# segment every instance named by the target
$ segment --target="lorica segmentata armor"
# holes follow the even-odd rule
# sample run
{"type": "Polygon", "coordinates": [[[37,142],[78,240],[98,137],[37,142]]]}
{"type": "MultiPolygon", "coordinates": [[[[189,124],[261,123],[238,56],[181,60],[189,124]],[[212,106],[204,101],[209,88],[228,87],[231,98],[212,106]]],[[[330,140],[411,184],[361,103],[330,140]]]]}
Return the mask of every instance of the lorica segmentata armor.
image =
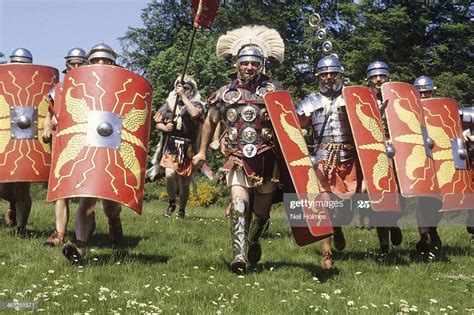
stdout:
{"type": "Polygon", "coordinates": [[[355,157],[355,148],[353,140],[352,133],[345,107],[345,102],[341,95],[334,97],[327,97],[319,93],[313,93],[306,97],[300,104],[297,110],[298,115],[311,116],[311,123],[313,131],[314,144],[313,161],[318,162],[321,160],[326,160],[328,164],[335,164],[339,162],[351,159],[355,157]]]}

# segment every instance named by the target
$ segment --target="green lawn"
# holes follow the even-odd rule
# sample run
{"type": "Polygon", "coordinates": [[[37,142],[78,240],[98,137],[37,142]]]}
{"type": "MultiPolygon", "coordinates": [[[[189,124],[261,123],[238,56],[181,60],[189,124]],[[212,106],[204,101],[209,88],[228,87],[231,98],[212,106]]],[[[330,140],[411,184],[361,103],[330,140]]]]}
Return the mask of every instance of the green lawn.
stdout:
{"type": "MultiPolygon", "coordinates": [[[[248,274],[239,276],[231,273],[228,266],[231,257],[229,223],[224,217],[221,207],[189,209],[186,219],[164,218],[162,214],[165,204],[158,201],[146,202],[142,216],[138,216],[126,207],[122,213],[126,245],[112,249],[108,244],[106,220],[101,209],[97,211],[97,229],[90,242],[84,266],[71,266],[58,248],[43,248],[43,242],[54,226],[54,212],[52,204],[36,200],[30,218],[29,237],[24,239],[13,238],[10,228],[0,227],[0,311],[5,311],[7,302],[36,302],[34,310],[50,313],[145,313],[186,314],[235,313],[240,314],[365,313],[388,314],[413,312],[446,313],[474,313],[474,264],[470,239],[464,227],[439,229],[445,245],[444,254],[434,259],[420,259],[412,250],[417,239],[416,229],[404,229],[404,243],[383,263],[376,261],[377,240],[375,230],[346,228],[347,247],[344,253],[335,253],[335,268],[328,272],[319,267],[320,257],[318,243],[301,248],[295,244],[284,222],[284,213],[279,209],[273,211],[271,225],[262,242],[263,256],[258,268],[248,274]]],[[[2,201],[0,206],[2,213],[8,204],[2,201]]],[[[68,230],[75,229],[72,221],[68,230]]]]}

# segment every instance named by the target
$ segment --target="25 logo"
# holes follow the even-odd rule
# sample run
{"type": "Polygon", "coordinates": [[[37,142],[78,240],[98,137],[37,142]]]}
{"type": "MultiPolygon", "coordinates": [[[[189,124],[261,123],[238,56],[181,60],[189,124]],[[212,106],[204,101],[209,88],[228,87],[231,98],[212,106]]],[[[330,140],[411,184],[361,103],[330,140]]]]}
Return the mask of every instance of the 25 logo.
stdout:
{"type": "Polygon", "coordinates": [[[369,209],[370,207],[370,201],[368,200],[357,200],[357,208],[362,209],[369,209]]]}

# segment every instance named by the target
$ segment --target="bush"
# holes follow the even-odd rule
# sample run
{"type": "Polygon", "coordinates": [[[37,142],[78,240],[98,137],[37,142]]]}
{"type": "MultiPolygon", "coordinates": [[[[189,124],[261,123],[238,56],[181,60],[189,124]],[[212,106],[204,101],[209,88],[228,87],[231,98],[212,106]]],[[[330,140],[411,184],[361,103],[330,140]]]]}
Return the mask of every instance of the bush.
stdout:
{"type": "Polygon", "coordinates": [[[194,207],[198,206],[203,207],[207,207],[216,202],[219,196],[218,190],[211,186],[210,181],[199,180],[197,183],[198,198],[191,192],[189,200],[189,205],[194,207]]]}

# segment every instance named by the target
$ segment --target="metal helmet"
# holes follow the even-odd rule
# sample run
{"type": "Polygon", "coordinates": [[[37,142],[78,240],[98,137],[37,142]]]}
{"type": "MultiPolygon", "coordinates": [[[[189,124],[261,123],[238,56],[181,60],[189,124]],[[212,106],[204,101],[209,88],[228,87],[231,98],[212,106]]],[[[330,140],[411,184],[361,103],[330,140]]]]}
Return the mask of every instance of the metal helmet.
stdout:
{"type": "Polygon", "coordinates": [[[85,61],[87,61],[87,55],[85,51],[82,48],[76,47],[71,49],[66,53],[68,54],[64,57],[66,60],[66,62],[71,59],[81,59],[85,61]]]}
{"type": "Polygon", "coordinates": [[[237,55],[236,60],[236,64],[238,76],[242,81],[246,82],[250,82],[258,79],[263,71],[264,67],[264,55],[261,49],[257,46],[245,46],[241,48],[237,55]],[[247,74],[244,70],[240,69],[240,67],[243,62],[255,62],[259,64],[259,65],[255,72],[251,74],[247,74]]]}
{"type": "Polygon", "coordinates": [[[316,75],[333,72],[342,74],[344,73],[344,69],[340,63],[338,58],[334,55],[330,55],[322,58],[318,61],[316,69],[316,75]]]}
{"type": "Polygon", "coordinates": [[[421,77],[416,78],[413,84],[417,89],[420,92],[428,91],[432,91],[436,89],[433,82],[431,78],[427,76],[419,76],[421,77]]]}
{"type": "Polygon", "coordinates": [[[372,77],[372,76],[381,75],[385,75],[390,78],[390,71],[389,67],[385,62],[379,61],[375,61],[370,64],[369,65],[367,69],[367,77],[368,79],[372,77]]]}
{"type": "Polygon", "coordinates": [[[15,49],[9,57],[10,57],[10,62],[13,63],[32,63],[33,61],[33,57],[31,53],[28,49],[24,48],[19,48],[15,49]]]}
{"type": "Polygon", "coordinates": [[[240,64],[241,62],[248,61],[253,61],[258,62],[263,65],[264,57],[262,51],[256,46],[247,46],[242,48],[239,52],[237,56],[237,63],[240,64]]]}
{"type": "Polygon", "coordinates": [[[115,64],[116,57],[118,56],[116,52],[108,45],[104,43],[100,43],[92,47],[88,54],[88,58],[89,62],[94,59],[99,58],[103,58],[107,59],[111,61],[115,64]]]}

